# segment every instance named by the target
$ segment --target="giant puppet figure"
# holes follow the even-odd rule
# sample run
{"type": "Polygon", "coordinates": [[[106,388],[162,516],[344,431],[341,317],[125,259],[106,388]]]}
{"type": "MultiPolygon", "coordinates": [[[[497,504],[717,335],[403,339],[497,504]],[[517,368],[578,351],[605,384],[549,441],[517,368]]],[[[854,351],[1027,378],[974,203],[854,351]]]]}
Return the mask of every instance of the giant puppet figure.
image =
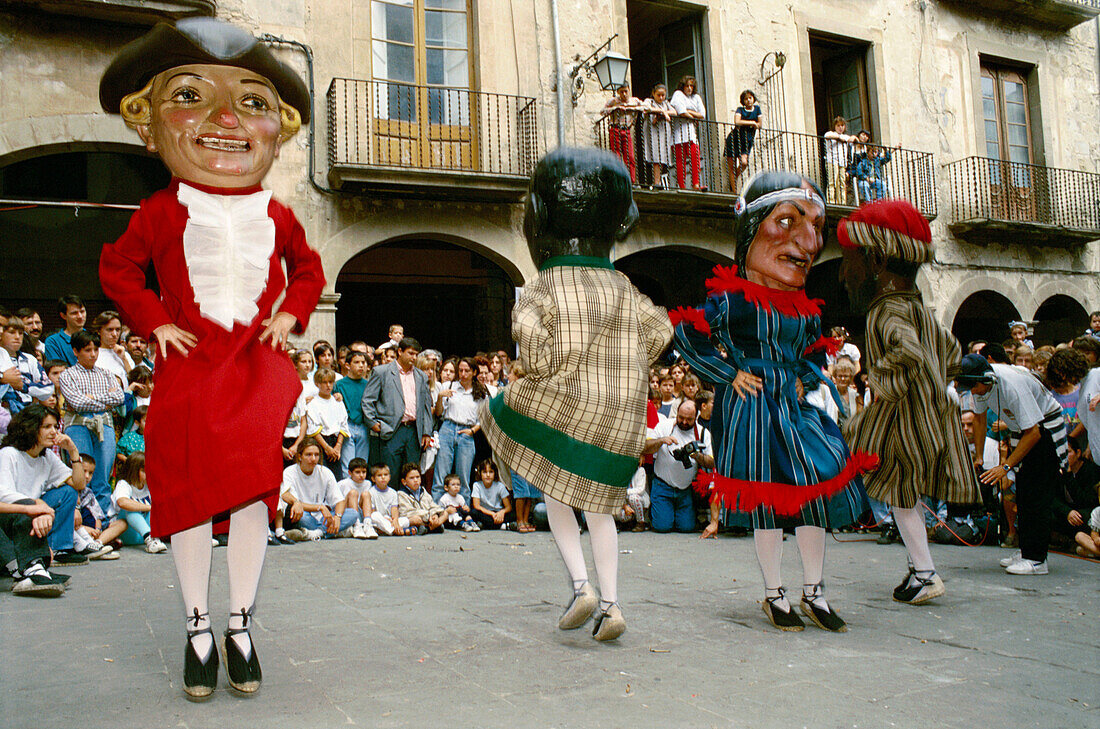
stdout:
{"type": "Polygon", "coordinates": [[[229,684],[240,692],[254,693],[262,682],[260,665],[248,631],[265,554],[269,516],[276,506],[282,470],[281,435],[301,385],[284,351],[289,333],[304,330],[325,281],[319,257],[308,245],[296,216],[260,186],[281,147],[310,115],[310,94],[299,76],[246,31],[215,19],[195,18],[158,26],[121,50],[101,79],[100,99],[107,112],[118,113],[172,172],[172,184],[144,201],[123,236],[103,249],[100,265],[101,284],[135,332],[157,339],[159,356],[146,430],[148,483],[155,507],[151,524],[154,536],[170,536],[188,628],[182,685],[190,698],[207,698],[217,685],[218,662],[208,610],[212,518],[229,512],[228,563],[230,614],[223,647],[229,684]],[[159,294],[146,287],[146,274],[151,265],[159,285],[159,294]]]}
{"type": "Polygon", "coordinates": [[[784,527],[794,527],[803,569],[801,610],[819,628],[841,632],[846,625],[823,597],[825,526],[854,522],[864,502],[854,484],[856,476],[874,464],[873,456],[849,453],[839,430],[825,412],[805,401],[803,395],[821,386],[824,377],[816,359],[828,342],[821,338],[820,301],[808,299],[804,289],[808,272],[822,249],[825,207],[820,190],[806,178],[791,172],[761,172],[749,182],[735,209],[736,267],[715,267],[715,277],[707,280],[709,297],[703,309],[673,311],[676,347],[699,376],[715,385],[715,402],[711,423],[717,465],[710,494],[730,509],[751,513],[756,551],[765,586],[764,612],[774,626],[786,631],[801,631],[805,626],[786,598],[780,571],[784,527]]]}
{"type": "Polygon", "coordinates": [[[524,290],[513,310],[513,336],[527,374],[482,406],[481,422],[496,456],[545,495],[549,523],[573,584],[573,601],[558,622],[562,630],[579,628],[599,608],[593,635],[598,640],[613,640],[627,627],[617,600],[617,534],[612,512],[622,507],[645,442],[648,366],[662,353],[672,334],[666,311],[654,305],[612,266],[609,255],[614,240],[628,233],[638,217],[628,171],[618,157],[594,150],[560,148],[540,160],[533,175],[526,204],[525,233],[539,274],[524,290]],[[600,589],[599,603],[588,579],[574,508],[585,511],[600,589]]]}
{"type": "Polygon", "coordinates": [[[890,505],[909,555],[909,572],[892,594],[896,601],[919,605],[944,594],[944,584],[935,571],[919,501],[922,495],[953,503],[973,503],[980,499],[976,475],[962,429],[958,404],[947,395],[947,386],[958,370],[962,351],[954,335],[937,323],[923,302],[914,280],[921,266],[934,258],[934,248],[928,223],[910,203],[902,200],[882,200],[867,205],[839,223],[838,236],[843,252],[841,275],[855,310],[868,312],[866,340],[868,380],[875,400],[846,422],[844,430],[852,447],[877,453],[882,465],[865,479],[868,495],[890,505]]]}

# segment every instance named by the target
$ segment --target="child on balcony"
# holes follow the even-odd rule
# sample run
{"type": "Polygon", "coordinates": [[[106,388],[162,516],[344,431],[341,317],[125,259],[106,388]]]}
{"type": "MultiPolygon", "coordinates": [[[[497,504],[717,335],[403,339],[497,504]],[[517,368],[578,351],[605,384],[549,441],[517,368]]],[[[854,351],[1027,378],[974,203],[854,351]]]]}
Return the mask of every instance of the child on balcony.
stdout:
{"type": "Polygon", "coordinates": [[[637,184],[634,137],[632,131],[638,111],[642,108],[641,100],[631,95],[629,84],[624,84],[616,90],[616,94],[607,103],[604,108],[603,118],[610,117],[610,122],[608,130],[610,151],[621,159],[628,168],[632,184],[637,184]]]}
{"type": "Polygon", "coordinates": [[[663,84],[656,84],[652,89],[650,98],[645,102],[644,131],[644,154],[646,162],[651,165],[650,189],[664,189],[664,174],[671,161],[671,117],[673,110],[667,99],[667,87],[663,84]]]}
{"type": "MultiPolygon", "coordinates": [[[[856,177],[858,181],[860,194],[860,202],[864,203],[885,198],[888,190],[884,177],[884,168],[892,159],[891,150],[875,145],[869,145],[867,151],[867,155],[858,162],[856,169],[856,177]]],[[[900,148],[900,144],[894,148],[900,148]]]]}
{"type": "Polygon", "coordinates": [[[739,99],[741,105],[734,111],[734,127],[727,137],[725,153],[729,174],[731,191],[737,194],[739,177],[748,167],[748,158],[753,146],[756,132],[763,125],[763,113],[753,92],[747,89],[741,92],[739,99]]]}

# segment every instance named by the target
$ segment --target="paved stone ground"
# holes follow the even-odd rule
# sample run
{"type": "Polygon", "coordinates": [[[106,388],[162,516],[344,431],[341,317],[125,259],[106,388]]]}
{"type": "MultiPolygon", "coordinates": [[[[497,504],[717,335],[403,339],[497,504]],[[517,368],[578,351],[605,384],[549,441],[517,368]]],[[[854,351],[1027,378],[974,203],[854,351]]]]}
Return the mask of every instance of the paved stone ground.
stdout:
{"type": "MultiPolygon", "coordinates": [[[[266,680],[261,692],[250,700],[236,697],[223,687],[204,705],[185,702],[180,686],[184,634],[171,557],[128,548],[118,561],[72,568],[72,589],[59,600],[33,600],[0,593],[0,726],[7,727],[430,727],[933,727],[1100,727],[1100,670],[1097,659],[1100,564],[1052,554],[1049,577],[1009,577],[995,564],[1005,549],[933,547],[949,593],[934,604],[916,608],[892,602],[890,592],[905,570],[902,547],[828,540],[828,596],[852,628],[845,634],[779,632],[768,625],[760,608],[761,586],[750,538],[701,542],[692,535],[621,534],[621,591],[629,629],[616,644],[596,644],[587,630],[556,631],[556,621],[570,592],[550,534],[481,533],[367,541],[345,540],[270,549],[255,631],[266,680]]],[[[213,613],[222,628],[226,607],[224,550],[215,552],[213,613]]],[[[794,593],[801,579],[793,537],[786,542],[784,573],[794,593]]]]}

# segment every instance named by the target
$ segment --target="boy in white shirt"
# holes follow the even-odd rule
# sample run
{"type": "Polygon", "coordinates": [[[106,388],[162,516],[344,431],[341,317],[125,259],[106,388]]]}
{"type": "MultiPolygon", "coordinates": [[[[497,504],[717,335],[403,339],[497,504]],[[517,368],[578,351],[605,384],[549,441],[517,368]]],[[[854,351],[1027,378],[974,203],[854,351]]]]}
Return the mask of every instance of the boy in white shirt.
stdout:
{"type": "Polygon", "coordinates": [[[310,400],[306,407],[306,435],[316,438],[322,450],[324,464],[338,480],[342,477],[340,461],[340,454],[344,440],[350,436],[347,411],[343,404],[332,397],[337,374],[330,369],[323,367],[318,369],[314,376],[314,381],[318,389],[317,397],[310,400]]]}
{"type": "Polygon", "coordinates": [[[460,493],[461,485],[461,480],[457,474],[449,474],[444,479],[444,485],[445,493],[437,503],[447,511],[447,525],[452,528],[460,528],[465,532],[480,531],[480,527],[470,515],[470,509],[464,496],[460,493]]]}
{"type": "Polygon", "coordinates": [[[318,467],[321,457],[321,447],[315,438],[306,438],[299,450],[298,463],[284,470],[282,500],[289,505],[286,516],[292,527],[285,534],[292,539],[317,541],[324,537],[352,537],[351,527],[360,520],[357,509],[348,509],[334,476],[328,469],[318,467]]]}
{"type": "Polygon", "coordinates": [[[372,466],[371,471],[372,486],[369,490],[370,500],[374,510],[371,515],[371,520],[378,531],[387,536],[401,536],[417,534],[417,529],[410,527],[408,518],[399,516],[399,499],[395,490],[389,487],[390,479],[390,471],[387,465],[380,463],[372,466]]]}
{"type": "Polygon", "coordinates": [[[374,512],[370,496],[370,484],[367,480],[368,469],[367,462],[361,458],[353,458],[348,465],[349,477],[340,481],[337,485],[345,497],[346,509],[356,509],[361,517],[352,528],[352,537],[360,539],[377,539],[378,535],[370,516],[374,512]]]}

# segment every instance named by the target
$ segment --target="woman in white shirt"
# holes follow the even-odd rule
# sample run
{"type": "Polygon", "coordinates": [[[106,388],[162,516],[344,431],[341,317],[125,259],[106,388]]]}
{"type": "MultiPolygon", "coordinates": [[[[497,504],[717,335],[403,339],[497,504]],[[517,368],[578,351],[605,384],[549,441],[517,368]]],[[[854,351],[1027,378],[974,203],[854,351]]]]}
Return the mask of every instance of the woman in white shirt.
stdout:
{"type": "Polygon", "coordinates": [[[685,189],[685,158],[690,157],[692,168],[692,186],[694,190],[703,191],[708,189],[700,183],[700,152],[696,128],[697,120],[706,119],[705,106],[701,97],[697,92],[697,80],[692,76],[683,76],[680,81],[676,90],[673,94],[670,102],[675,114],[672,123],[672,148],[676,162],[678,188],[685,189]]]}
{"type": "Polygon", "coordinates": [[[108,310],[103,312],[96,317],[92,324],[92,330],[99,337],[99,354],[95,366],[105,370],[114,375],[118,378],[122,389],[127,389],[129,383],[128,374],[135,366],[127,350],[120,342],[122,326],[120,316],[118,312],[108,310]]]}
{"type": "Polygon", "coordinates": [[[443,418],[439,433],[439,451],[436,457],[432,488],[433,500],[442,497],[445,477],[452,473],[459,475],[461,485],[460,492],[468,501],[470,497],[470,476],[475,454],[474,433],[480,429],[478,418],[478,403],[489,395],[488,390],[475,376],[478,365],[474,359],[468,357],[460,360],[457,366],[458,380],[440,391],[435,413],[443,418]]]}

